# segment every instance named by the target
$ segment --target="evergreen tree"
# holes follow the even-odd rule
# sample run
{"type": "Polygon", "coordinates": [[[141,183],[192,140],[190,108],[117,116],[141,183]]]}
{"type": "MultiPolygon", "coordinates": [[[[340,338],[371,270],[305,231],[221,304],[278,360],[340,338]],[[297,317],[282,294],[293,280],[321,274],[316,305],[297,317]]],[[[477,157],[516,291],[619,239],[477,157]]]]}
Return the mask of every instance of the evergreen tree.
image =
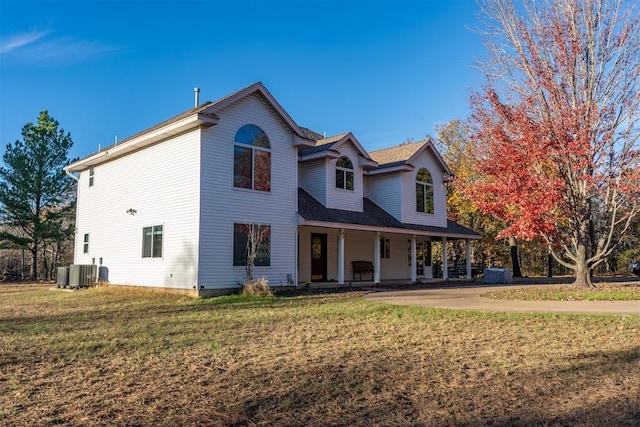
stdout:
{"type": "Polygon", "coordinates": [[[7,145],[3,158],[4,164],[0,169],[0,221],[4,226],[0,234],[0,240],[11,246],[29,250],[32,256],[30,278],[34,280],[38,278],[38,259],[39,251],[47,240],[58,238],[62,235],[63,219],[68,213],[72,206],[70,202],[73,188],[75,182],[66,175],[62,168],[68,163],[68,153],[72,145],[71,135],[58,128],[59,122],[49,116],[48,111],[41,111],[36,124],[29,122],[22,128],[22,139],[7,145]]]}

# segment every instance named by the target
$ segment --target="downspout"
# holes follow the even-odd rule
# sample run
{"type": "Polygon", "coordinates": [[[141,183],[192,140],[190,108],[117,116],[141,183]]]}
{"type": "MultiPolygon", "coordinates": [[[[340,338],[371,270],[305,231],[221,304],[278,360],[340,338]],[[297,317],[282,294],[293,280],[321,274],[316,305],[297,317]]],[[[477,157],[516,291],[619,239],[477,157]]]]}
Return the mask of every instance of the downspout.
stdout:
{"type": "Polygon", "coordinates": [[[65,171],[66,175],[67,175],[73,179],[77,182],[79,181],[79,178],[70,172],[68,169],[64,168],[63,170],[65,171]]]}

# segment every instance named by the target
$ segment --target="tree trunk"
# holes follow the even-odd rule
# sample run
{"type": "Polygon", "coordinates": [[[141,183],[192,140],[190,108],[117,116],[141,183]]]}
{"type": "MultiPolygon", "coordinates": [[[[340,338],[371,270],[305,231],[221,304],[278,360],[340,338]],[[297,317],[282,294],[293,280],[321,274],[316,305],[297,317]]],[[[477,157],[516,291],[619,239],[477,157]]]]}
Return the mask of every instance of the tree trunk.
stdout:
{"type": "Polygon", "coordinates": [[[49,265],[46,253],[46,244],[43,248],[43,261],[44,275],[44,279],[47,280],[49,275],[49,265]]]}
{"type": "Polygon", "coordinates": [[[550,252],[547,256],[547,277],[551,278],[552,276],[553,278],[553,256],[550,252]]]}
{"type": "Polygon", "coordinates": [[[22,259],[21,270],[21,280],[25,280],[26,274],[26,261],[25,250],[23,247],[21,250],[22,259]]]}
{"type": "Polygon", "coordinates": [[[591,271],[588,267],[584,266],[576,266],[576,277],[574,283],[575,287],[581,287],[586,288],[594,286],[592,282],[591,275],[591,271]]]}
{"type": "MultiPolygon", "coordinates": [[[[583,241],[579,243],[576,252],[575,279],[574,283],[576,287],[591,287],[593,286],[591,278],[591,270],[587,263],[588,254],[590,253],[587,242],[586,244],[583,239],[583,241]]],[[[587,238],[589,236],[583,236],[587,238]]]]}
{"type": "Polygon", "coordinates": [[[510,235],[509,240],[511,259],[512,263],[513,277],[523,277],[520,267],[517,244],[515,237],[511,236],[510,235]]]}
{"type": "Polygon", "coordinates": [[[32,259],[30,278],[32,280],[37,280],[38,268],[37,269],[38,253],[38,248],[36,243],[31,249],[32,259]]]}

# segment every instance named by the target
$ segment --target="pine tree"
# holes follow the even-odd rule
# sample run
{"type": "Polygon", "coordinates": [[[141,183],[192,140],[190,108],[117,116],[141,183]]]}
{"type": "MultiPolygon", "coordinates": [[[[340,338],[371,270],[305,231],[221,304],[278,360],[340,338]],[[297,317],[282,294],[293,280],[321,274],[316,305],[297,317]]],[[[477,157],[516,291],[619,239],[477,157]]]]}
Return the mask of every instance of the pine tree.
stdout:
{"type": "Polygon", "coordinates": [[[58,238],[63,234],[63,219],[70,211],[73,186],[75,182],[66,175],[63,168],[68,162],[68,153],[72,145],[71,135],[58,128],[59,122],[49,116],[48,111],[41,111],[36,124],[29,122],[22,128],[22,141],[18,140],[13,144],[7,144],[3,158],[4,164],[0,169],[0,220],[4,226],[0,236],[0,240],[13,247],[29,250],[32,256],[30,278],[34,280],[38,279],[38,259],[39,251],[47,240],[58,238]]]}

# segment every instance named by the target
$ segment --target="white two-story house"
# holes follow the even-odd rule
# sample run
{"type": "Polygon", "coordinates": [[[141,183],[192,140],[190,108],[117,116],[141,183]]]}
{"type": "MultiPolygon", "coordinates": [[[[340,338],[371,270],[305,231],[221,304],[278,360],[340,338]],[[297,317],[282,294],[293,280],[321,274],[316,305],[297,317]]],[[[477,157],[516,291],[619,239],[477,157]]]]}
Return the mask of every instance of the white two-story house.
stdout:
{"type": "MultiPolygon", "coordinates": [[[[67,166],[64,170],[78,180],[75,264],[101,264],[111,284],[171,288],[207,297],[237,289],[245,277],[247,236],[250,229],[261,231],[263,239],[255,261],[254,276],[266,278],[271,286],[292,286],[308,282],[331,282],[344,286],[356,281],[415,280],[433,277],[431,243],[461,238],[467,242],[467,276],[471,274],[468,240],[481,238],[479,234],[447,220],[445,181],[452,175],[430,140],[368,153],[352,133],[326,138],[298,125],[260,82],[216,101],[202,104],[67,166]]],[[[443,276],[447,277],[445,250],[443,276]]]]}

